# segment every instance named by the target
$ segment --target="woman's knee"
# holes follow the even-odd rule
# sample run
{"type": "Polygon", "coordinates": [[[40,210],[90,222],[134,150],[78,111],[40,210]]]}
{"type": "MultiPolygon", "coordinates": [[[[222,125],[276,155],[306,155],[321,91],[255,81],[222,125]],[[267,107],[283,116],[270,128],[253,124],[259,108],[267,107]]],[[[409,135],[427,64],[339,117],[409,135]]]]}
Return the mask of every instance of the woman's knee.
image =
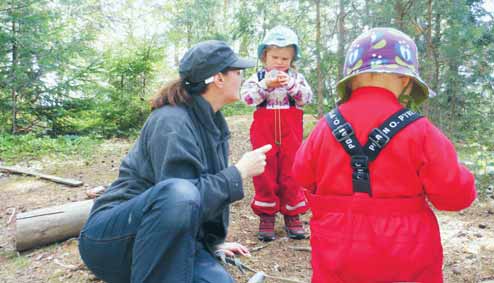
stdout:
{"type": "Polygon", "coordinates": [[[176,178],[163,181],[157,184],[153,188],[153,195],[156,197],[161,199],[171,205],[183,203],[190,203],[195,205],[200,206],[201,201],[201,197],[198,188],[193,184],[189,181],[184,179],[174,179],[176,178]]]}
{"type": "Polygon", "coordinates": [[[177,232],[182,231],[196,231],[199,225],[201,209],[201,200],[199,190],[189,181],[181,179],[170,179],[159,183],[153,187],[151,194],[151,200],[145,210],[149,212],[153,211],[158,213],[145,213],[149,217],[155,217],[164,229],[169,230],[171,228],[177,232]]]}

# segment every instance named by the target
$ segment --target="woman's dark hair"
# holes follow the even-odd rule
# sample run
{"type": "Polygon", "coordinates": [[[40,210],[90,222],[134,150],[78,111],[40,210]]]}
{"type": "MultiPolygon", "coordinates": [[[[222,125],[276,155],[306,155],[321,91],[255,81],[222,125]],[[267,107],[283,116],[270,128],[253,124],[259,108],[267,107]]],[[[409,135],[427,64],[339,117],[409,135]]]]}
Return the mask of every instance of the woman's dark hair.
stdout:
{"type": "MultiPolygon", "coordinates": [[[[196,83],[191,83],[186,81],[182,79],[176,79],[169,82],[159,89],[157,93],[150,99],[150,103],[152,110],[154,110],[168,104],[174,106],[178,104],[189,104],[192,95],[202,95],[207,89],[208,85],[203,81],[196,83]]],[[[225,74],[234,69],[228,67],[220,72],[225,74]]]]}

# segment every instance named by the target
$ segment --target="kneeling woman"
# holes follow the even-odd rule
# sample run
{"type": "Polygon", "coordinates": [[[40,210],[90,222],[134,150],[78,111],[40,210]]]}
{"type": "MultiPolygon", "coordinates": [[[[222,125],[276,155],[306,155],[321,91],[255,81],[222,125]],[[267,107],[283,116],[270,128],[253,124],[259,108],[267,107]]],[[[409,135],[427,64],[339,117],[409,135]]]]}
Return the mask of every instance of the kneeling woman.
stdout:
{"type": "Polygon", "coordinates": [[[121,164],[118,179],[96,200],[87,223],[81,232],[79,246],[81,257],[90,270],[99,278],[108,282],[233,282],[232,278],[214,258],[211,253],[217,249],[223,249],[226,254],[248,254],[248,250],[240,244],[224,244],[229,218],[229,204],[244,198],[242,180],[262,173],[265,165],[265,152],[271,149],[269,145],[247,153],[233,166],[228,166],[228,146],[229,130],[220,110],[224,105],[238,101],[242,69],[254,66],[254,62],[239,58],[226,43],[219,41],[206,41],[193,46],[181,60],[179,68],[180,78],[161,89],[151,102],[153,111],[143,127],[138,139],[121,164]]]}

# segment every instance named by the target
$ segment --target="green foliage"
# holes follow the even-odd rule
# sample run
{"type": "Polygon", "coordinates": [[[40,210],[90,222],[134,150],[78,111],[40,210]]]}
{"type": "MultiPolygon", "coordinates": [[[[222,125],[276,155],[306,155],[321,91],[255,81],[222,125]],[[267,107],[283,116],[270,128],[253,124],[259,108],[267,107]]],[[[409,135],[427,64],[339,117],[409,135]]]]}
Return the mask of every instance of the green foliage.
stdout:
{"type": "Polygon", "coordinates": [[[90,0],[78,5],[78,14],[67,17],[75,3],[60,1],[26,1],[18,2],[12,1],[0,3],[0,57],[8,60],[0,60],[0,93],[9,94],[0,96],[0,107],[2,111],[13,113],[5,118],[4,123],[0,123],[1,132],[11,131],[20,132],[43,131],[57,133],[64,132],[59,127],[58,119],[66,113],[67,107],[71,107],[72,101],[78,96],[82,86],[97,66],[97,61],[94,57],[94,52],[88,46],[94,38],[95,31],[93,23],[87,21],[87,13],[91,13],[94,18],[98,17],[90,0]]]}
{"type": "Polygon", "coordinates": [[[254,108],[245,104],[245,103],[239,101],[232,104],[226,105],[222,108],[221,112],[226,116],[239,115],[245,115],[252,114],[252,112],[256,109],[254,108]]]}
{"type": "Polygon", "coordinates": [[[155,77],[155,62],[161,60],[160,55],[162,50],[148,43],[142,43],[130,49],[114,49],[105,54],[104,69],[104,74],[109,85],[101,88],[99,92],[95,93],[96,109],[93,117],[92,126],[93,133],[97,133],[107,137],[114,136],[127,136],[141,127],[149,113],[149,107],[146,100],[147,96],[151,92],[150,88],[155,77]]]}
{"type": "Polygon", "coordinates": [[[101,140],[89,136],[85,137],[75,136],[60,136],[56,138],[44,137],[38,137],[32,134],[26,135],[0,135],[0,150],[1,154],[0,161],[8,163],[14,163],[20,160],[40,159],[41,157],[49,155],[54,155],[58,158],[75,156],[85,158],[89,158],[94,151],[97,145],[101,144],[101,140]]]}
{"type": "Polygon", "coordinates": [[[314,128],[317,123],[317,120],[311,120],[309,121],[304,121],[303,133],[303,137],[304,139],[308,137],[314,128]]]}

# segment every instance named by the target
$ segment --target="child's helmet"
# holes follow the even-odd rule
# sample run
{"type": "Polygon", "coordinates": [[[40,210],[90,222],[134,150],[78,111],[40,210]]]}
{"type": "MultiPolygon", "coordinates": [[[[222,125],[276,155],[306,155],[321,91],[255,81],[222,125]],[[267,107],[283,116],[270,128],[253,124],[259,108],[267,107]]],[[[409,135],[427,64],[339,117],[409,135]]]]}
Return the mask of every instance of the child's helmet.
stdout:
{"type": "Polygon", "coordinates": [[[266,47],[272,45],[280,47],[285,47],[293,45],[295,50],[294,61],[300,57],[300,50],[299,45],[298,38],[294,31],[289,28],[285,26],[280,26],[275,27],[268,31],[261,43],[258,47],[258,57],[261,58],[266,47]]]}
{"type": "Polygon", "coordinates": [[[420,77],[418,68],[417,47],[413,40],[408,36],[402,32],[393,28],[374,28],[356,38],[350,46],[346,55],[343,72],[344,78],[339,81],[336,86],[338,94],[343,101],[347,100],[350,94],[350,90],[347,84],[352,78],[359,74],[366,73],[389,73],[406,75],[412,78],[413,83],[411,93],[412,100],[417,105],[421,103],[428,97],[432,97],[436,95],[420,77]]]}

